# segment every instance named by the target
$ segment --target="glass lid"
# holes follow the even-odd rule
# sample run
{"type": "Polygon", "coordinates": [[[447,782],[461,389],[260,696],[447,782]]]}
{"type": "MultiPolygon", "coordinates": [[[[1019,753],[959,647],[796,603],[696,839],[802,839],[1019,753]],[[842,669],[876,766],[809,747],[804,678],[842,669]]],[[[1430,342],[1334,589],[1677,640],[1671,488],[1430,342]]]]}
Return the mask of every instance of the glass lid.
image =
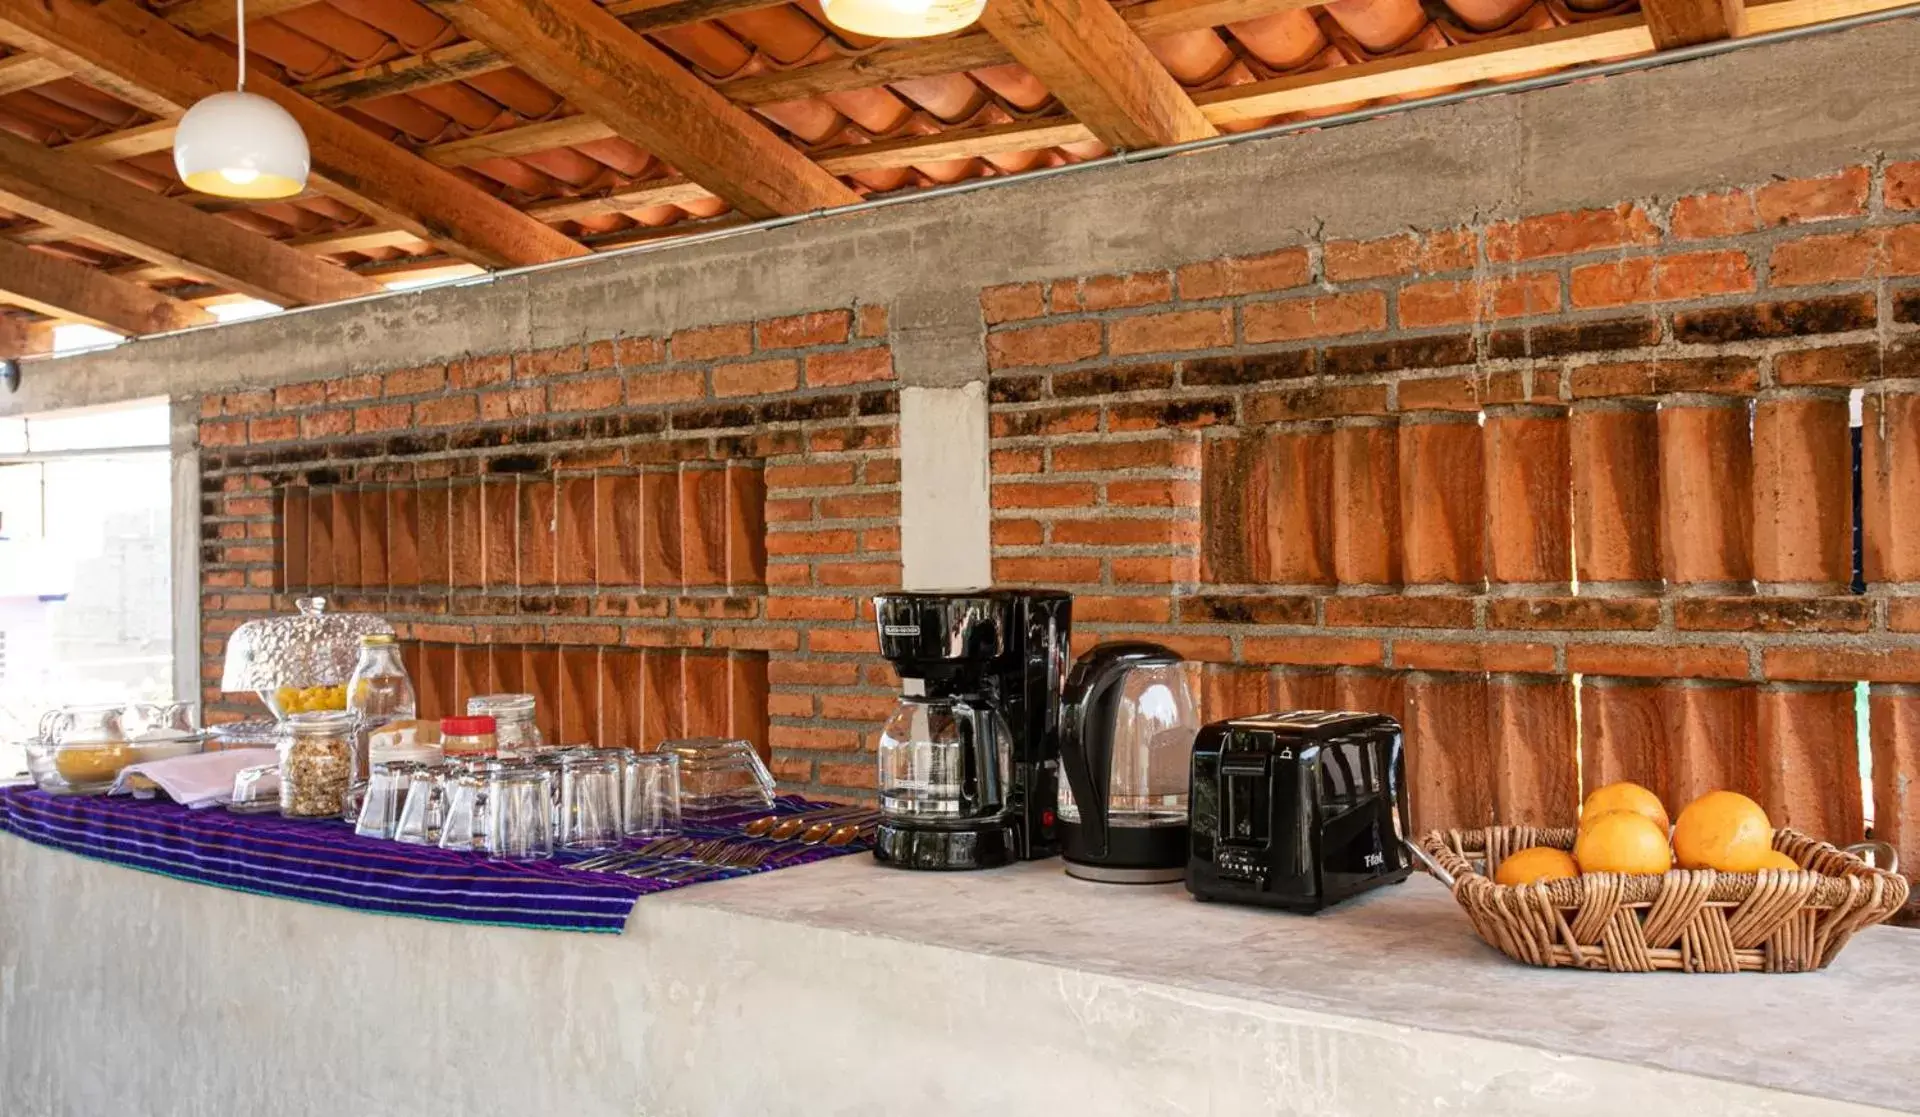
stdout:
{"type": "Polygon", "coordinates": [[[221,686],[224,691],[269,691],[282,687],[340,686],[349,680],[357,663],[361,637],[378,634],[393,635],[393,628],[385,619],[367,614],[329,612],[324,596],[299,599],[297,613],[243,622],[228,639],[221,686]]]}

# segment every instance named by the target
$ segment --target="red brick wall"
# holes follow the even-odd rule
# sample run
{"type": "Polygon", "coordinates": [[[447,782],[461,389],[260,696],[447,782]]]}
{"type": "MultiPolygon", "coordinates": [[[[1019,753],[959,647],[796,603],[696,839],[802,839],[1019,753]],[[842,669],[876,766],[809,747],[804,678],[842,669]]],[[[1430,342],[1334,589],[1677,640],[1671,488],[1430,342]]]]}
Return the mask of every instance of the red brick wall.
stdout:
{"type": "Polygon", "coordinates": [[[1122,632],[1157,635],[1200,662],[1210,714],[1280,706],[1345,706],[1394,712],[1406,723],[1417,826],[1570,822],[1583,784],[1637,778],[1680,803],[1708,787],[1731,786],[1759,796],[1779,822],[1845,841],[1864,830],[1854,684],[1871,682],[1875,830],[1920,863],[1920,802],[1905,790],[1920,767],[1920,378],[1920,278],[1920,213],[1920,164],[1902,164],[1680,199],[1409,233],[1363,242],[1325,240],[1262,256],[1197,262],[1167,271],[1036,280],[984,291],[991,389],[995,578],[1064,585],[1076,591],[1077,648],[1122,632]],[[1848,393],[1864,392],[1864,593],[1853,593],[1854,496],[1848,393]]]}
{"type": "Polygon", "coordinates": [[[883,308],[861,307],[542,351],[466,358],[449,363],[203,399],[203,697],[216,720],[261,712],[254,698],[217,691],[224,639],[243,620],[290,608],[293,596],[322,592],[342,608],[380,612],[401,630],[426,716],[461,710],[470,694],[515,689],[536,693],[550,739],[617,744],[723,731],[753,738],[785,785],[832,794],[872,785],[864,748],[893,691],[891,672],[870,653],[868,594],[899,584],[897,402],[883,308]]]}

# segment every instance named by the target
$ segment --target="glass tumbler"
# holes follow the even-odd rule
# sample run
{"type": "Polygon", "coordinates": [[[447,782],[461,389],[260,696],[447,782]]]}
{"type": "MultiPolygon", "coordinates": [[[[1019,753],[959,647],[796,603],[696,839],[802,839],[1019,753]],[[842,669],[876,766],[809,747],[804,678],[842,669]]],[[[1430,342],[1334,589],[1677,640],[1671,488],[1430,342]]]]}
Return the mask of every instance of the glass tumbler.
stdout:
{"type": "Polygon", "coordinates": [[[649,837],[678,833],[681,829],[680,756],[675,752],[631,753],[625,760],[622,798],[625,818],[625,832],[628,836],[649,837]]]}
{"type": "Polygon", "coordinates": [[[606,850],[618,845],[623,835],[622,798],[623,767],[619,756],[610,751],[589,750],[567,756],[562,763],[560,779],[559,840],[564,849],[585,851],[606,850]]]}
{"type": "Polygon", "coordinates": [[[355,833],[359,836],[382,839],[393,839],[409,789],[414,764],[406,761],[373,765],[356,820],[355,833]]]}
{"type": "Polygon", "coordinates": [[[496,768],[489,774],[484,826],[485,850],[489,857],[506,860],[540,860],[553,854],[553,810],[550,773],[534,765],[496,768]]]}
{"type": "Polygon", "coordinates": [[[438,844],[441,849],[468,851],[484,848],[487,787],[487,773],[483,765],[457,765],[451,765],[445,783],[445,800],[438,844]]]}
{"type": "Polygon", "coordinates": [[[420,845],[436,845],[444,822],[447,765],[441,764],[418,764],[411,769],[405,800],[392,836],[398,842],[420,845]]]}

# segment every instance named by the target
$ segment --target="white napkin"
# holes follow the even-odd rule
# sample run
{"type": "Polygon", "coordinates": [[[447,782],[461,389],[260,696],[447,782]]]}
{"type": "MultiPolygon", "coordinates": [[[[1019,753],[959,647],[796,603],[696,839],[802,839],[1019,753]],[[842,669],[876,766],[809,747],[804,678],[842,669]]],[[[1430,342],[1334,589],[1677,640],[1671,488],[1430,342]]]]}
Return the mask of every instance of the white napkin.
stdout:
{"type": "Polygon", "coordinates": [[[152,799],[156,788],[190,810],[222,805],[231,801],[236,775],[245,768],[277,763],[277,752],[271,748],[240,748],[201,753],[133,764],[122,769],[109,794],[130,794],[143,799],[152,799]]]}

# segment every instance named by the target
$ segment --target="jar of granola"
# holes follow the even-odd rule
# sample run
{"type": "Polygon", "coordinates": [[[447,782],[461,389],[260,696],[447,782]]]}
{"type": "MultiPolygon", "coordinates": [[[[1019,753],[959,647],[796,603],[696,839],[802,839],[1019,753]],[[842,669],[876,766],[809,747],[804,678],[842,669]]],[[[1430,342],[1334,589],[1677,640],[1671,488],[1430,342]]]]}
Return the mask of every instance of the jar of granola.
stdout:
{"type": "Polygon", "coordinates": [[[345,711],[316,711],[290,715],[283,722],[278,746],[281,772],[280,813],[285,818],[340,818],[353,775],[355,715],[345,711]]]}

